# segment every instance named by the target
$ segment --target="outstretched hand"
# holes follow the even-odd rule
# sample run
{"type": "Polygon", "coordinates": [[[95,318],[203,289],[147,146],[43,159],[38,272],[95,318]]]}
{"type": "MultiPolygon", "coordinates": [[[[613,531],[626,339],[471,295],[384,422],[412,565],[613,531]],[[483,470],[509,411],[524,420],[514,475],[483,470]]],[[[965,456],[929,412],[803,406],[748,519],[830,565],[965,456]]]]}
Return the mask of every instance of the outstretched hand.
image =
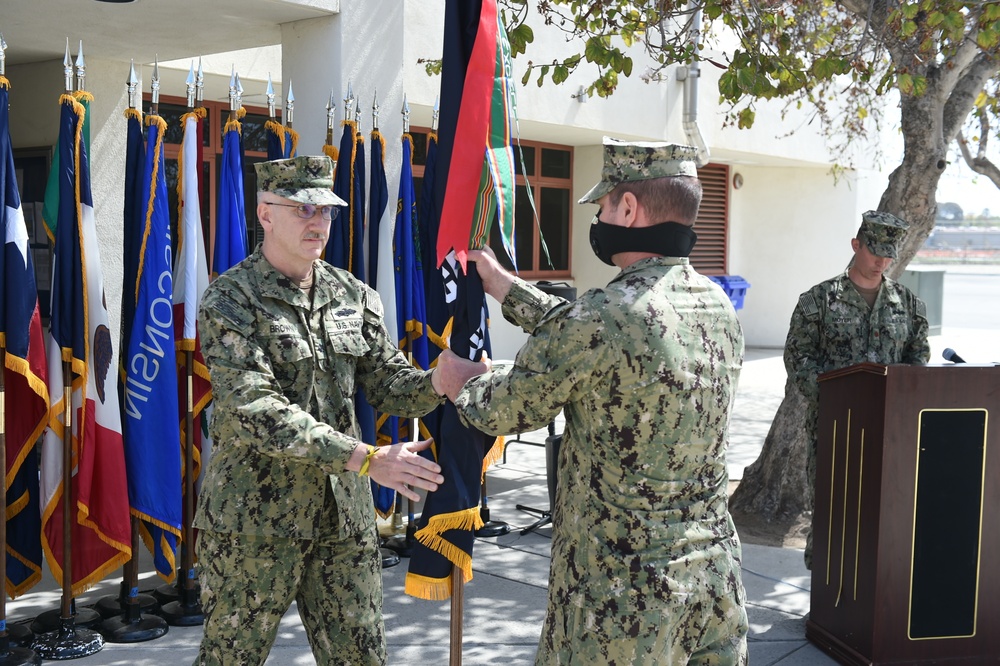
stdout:
{"type": "Polygon", "coordinates": [[[439,465],[418,455],[418,452],[428,448],[433,440],[429,439],[416,442],[408,442],[380,447],[370,459],[368,475],[381,486],[395,490],[412,501],[419,501],[420,497],[414,488],[433,491],[444,481],[439,465]]]}
{"type": "Polygon", "coordinates": [[[464,385],[469,379],[489,371],[492,366],[491,360],[484,350],[480,361],[476,362],[461,358],[449,349],[445,349],[438,357],[436,366],[432,374],[432,383],[436,392],[440,395],[445,395],[453,402],[464,385]]]}

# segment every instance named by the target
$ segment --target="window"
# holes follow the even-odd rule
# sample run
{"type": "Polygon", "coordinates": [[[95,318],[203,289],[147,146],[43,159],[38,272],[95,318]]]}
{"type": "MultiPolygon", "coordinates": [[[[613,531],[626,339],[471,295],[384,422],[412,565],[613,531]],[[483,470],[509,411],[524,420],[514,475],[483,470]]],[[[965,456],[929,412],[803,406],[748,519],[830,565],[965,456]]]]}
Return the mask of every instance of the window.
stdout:
{"type": "MultiPolygon", "coordinates": [[[[522,141],[520,158],[515,148],[515,252],[519,276],[526,278],[571,278],[572,171],[573,153],[571,147],[527,141],[522,141]],[[532,199],[537,210],[538,224],[532,209],[532,199]],[[542,246],[542,239],[549,250],[547,256],[542,246]]],[[[413,166],[417,198],[421,195],[424,165],[426,161],[427,129],[416,128],[410,130],[414,141],[413,166]]],[[[513,266],[502,247],[498,226],[494,224],[491,230],[490,245],[504,266],[512,270],[513,266]]]]}

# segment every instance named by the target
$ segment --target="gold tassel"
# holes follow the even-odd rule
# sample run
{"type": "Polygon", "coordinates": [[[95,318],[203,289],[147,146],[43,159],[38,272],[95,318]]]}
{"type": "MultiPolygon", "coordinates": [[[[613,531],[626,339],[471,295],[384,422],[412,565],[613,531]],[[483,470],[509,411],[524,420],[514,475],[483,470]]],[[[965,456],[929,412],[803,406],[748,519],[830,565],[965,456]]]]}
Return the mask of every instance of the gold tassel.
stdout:
{"type": "Polygon", "coordinates": [[[436,601],[442,601],[450,599],[452,591],[451,576],[441,579],[435,579],[408,572],[405,581],[404,592],[408,595],[425,600],[436,601]]]}
{"type": "Polygon", "coordinates": [[[499,462],[502,458],[505,446],[505,438],[502,436],[498,436],[495,440],[493,444],[484,457],[482,468],[482,472],[484,475],[488,468],[499,462]]]}

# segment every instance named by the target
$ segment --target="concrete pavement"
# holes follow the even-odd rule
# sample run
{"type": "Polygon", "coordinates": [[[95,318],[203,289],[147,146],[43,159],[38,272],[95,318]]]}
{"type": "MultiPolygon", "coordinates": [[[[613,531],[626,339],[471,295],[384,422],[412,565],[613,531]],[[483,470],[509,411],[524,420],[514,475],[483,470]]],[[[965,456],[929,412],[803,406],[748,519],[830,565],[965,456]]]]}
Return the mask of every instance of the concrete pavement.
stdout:
{"type": "MultiPolygon", "coordinates": [[[[542,443],[547,433],[545,429],[521,435],[522,442],[510,442],[506,462],[492,467],[487,476],[491,518],[509,523],[513,531],[502,537],[476,540],[473,579],[465,588],[462,664],[532,665],[545,607],[551,529],[547,526],[523,536],[518,531],[537,517],[516,509],[517,504],[545,508],[548,504],[543,448],[525,442],[542,443]]],[[[744,577],[750,626],[749,642],[751,663],[757,666],[825,666],[837,663],[804,639],[804,616],[808,613],[810,578],[802,563],[802,550],[744,544],[744,577]]],[[[390,665],[415,663],[441,665],[449,663],[449,603],[418,600],[402,593],[406,567],[405,563],[384,571],[385,615],[390,665]]],[[[783,395],[785,375],[779,349],[748,349],[731,426],[731,447],[728,459],[731,479],[741,479],[744,468],[755,460],[783,395]]],[[[166,635],[153,641],[129,644],[107,643],[101,652],[72,661],[82,665],[179,665],[192,663],[201,635],[201,627],[171,627],[166,635]]],[[[944,347],[958,348],[968,361],[1000,361],[1000,334],[996,330],[948,327],[947,310],[942,335],[931,337],[932,363],[938,363],[944,347]]],[[[294,605],[283,621],[267,665],[315,664],[294,605]]],[[[40,613],[59,607],[60,591],[46,569],[44,581],[22,598],[7,603],[8,623],[29,622],[40,613]]],[[[80,597],[77,606],[88,606],[105,596],[117,594],[120,579],[108,579],[80,597]]],[[[148,592],[161,584],[142,549],[140,589],[148,592]]]]}

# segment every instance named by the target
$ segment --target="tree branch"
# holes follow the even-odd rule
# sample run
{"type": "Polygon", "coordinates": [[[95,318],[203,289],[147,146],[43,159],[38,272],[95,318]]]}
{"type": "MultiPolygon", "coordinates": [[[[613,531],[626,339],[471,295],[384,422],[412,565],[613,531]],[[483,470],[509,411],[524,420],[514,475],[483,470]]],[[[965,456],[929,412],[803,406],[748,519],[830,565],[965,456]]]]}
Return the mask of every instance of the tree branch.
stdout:
{"type": "Polygon", "coordinates": [[[976,156],[972,155],[964,136],[960,131],[956,139],[965,162],[973,171],[986,177],[1000,189],[1000,169],[990,160],[985,156],[989,130],[989,123],[986,115],[981,115],[980,122],[982,131],[979,142],[979,150],[976,156]]]}
{"type": "Polygon", "coordinates": [[[946,144],[951,142],[957,135],[962,126],[966,121],[978,95],[983,89],[987,81],[1000,71],[996,58],[983,52],[979,52],[972,60],[951,91],[947,96],[942,115],[942,132],[946,144]]]}

